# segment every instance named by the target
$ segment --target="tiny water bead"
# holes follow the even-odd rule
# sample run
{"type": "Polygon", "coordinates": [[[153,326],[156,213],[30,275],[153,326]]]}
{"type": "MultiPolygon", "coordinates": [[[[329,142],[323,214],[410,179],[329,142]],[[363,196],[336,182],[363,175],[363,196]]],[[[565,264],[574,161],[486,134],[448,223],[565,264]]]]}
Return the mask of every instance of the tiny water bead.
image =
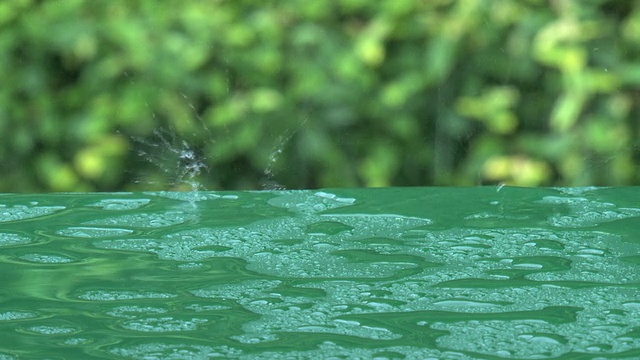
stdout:
{"type": "Polygon", "coordinates": [[[79,330],[71,327],[63,326],[41,325],[39,326],[33,326],[25,328],[23,331],[30,332],[35,334],[48,335],[65,335],[74,333],[79,330]]]}
{"type": "Polygon", "coordinates": [[[186,343],[175,343],[167,344],[155,342],[147,340],[145,343],[126,346],[112,346],[108,353],[116,356],[134,359],[170,359],[179,360],[219,358],[236,358],[242,355],[243,351],[225,346],[211,346],[186,343]]]}
{"type": "Polygon", "coordinates": [[[0,312],[0,321],[4,321],[19,320],[34,318],[39,317],[36,313],[28,311],[7,311],[5,312],[0,312]]]}
{"type": "Polygon", "coordinates": [[[79,299],[97,301],[117,301],[121,300],[144,299],[164,299],[173,298],[177,296],[173,294],[144,291],[110,291],[94,290],[92,291],[88,291],[83,293],[78,296],[79,299]]]}
{"type": "Polygon", "coordinates": [[[164,308],[148,306],[143,306],[132,305],[128,306],[119,306],[108,312],[106,314],[116,317],[122,318],[133,319],[140,315],[159,314],[166,313],[168,310],[164,308]]]}
{"type": "Polygon", "coordinates": [[[89,221],[85,222],[86,225],[99,225],[122,226],[137,228],[151,228],[164,227],[183,223],[190,220],[197,218],[197,214],[191,213],[186,213],[183,211],[174,210],[161,213],[141,213],[125,215],[89,221]]]}
{"type": "Polygon", "coordinates": [[[91,200],[71,202],[68,197],[50,196],[47,201],[64,210],[8,223],[0,233],[1,265],[8,280],[0,291],[3,307],[0,312],[0,354],[13,354],[14,349],[54,353],[62,347],[78,349],[96,356],[145,359],[156,358],[365,358],[466,359],[489,358],[632,358],[640,356],[638,276],[640,245],[636,233],[639,210],[631,205],[627,188],[619,197],[613,189],[514,189],[506,187],[467,190],[399,189],[370,189],[248,192],[148,192],[144,194],[91,194],[91,200]]]}
{"type": "Polygon", "coordinates": [[[0,233],[0,247],[7,246],[22,245],[26,244],[31,243],[31,239],[29,237],[22,235],[14,233],[0,233]]]}
{"type": "Polygon", "coordinates": [[[208,320],[203,318],[193,318],[185,320],[177,319],[170,317],[160,317],[162,318],[150,317],[152,318],[147,318],[132,320],[122,323],[122,327],[126,329],[142,332],[152,332],[154,333],[192,331],[197,330],[199,324],[203,324],[208,322],[208,320]]]}
{"type": "Polygon", "coordinates": [[[596,226],[603,223],[630,218],[636,218],[640,217],[640,209],[632,208],[618,207],[612,203],[592,200],[582,197],[571,197],[545,196],[542,201],[543,203],[557,205],[562,205],[564,211],[549,217],[548,221],[553,226],[566,228],[570,228],[574,227],[579,228],[583,227],[596,226]]]}
{"type": "Polygon", "coordinates": [[[101,208],[105,210],[121,211],[124,210],[132,210],[137,209],[146,205],[150,203],[151,199],[104,199],[89,205],[90,206],[101,208]]]}
{"type": "Polygon", "coordinates": [[[21,256],[20,255],[20,259],[36,263],[49,264],[59,264],[70,263],[75,261],[74,259],[64,256],[52,254],[29,253],[21,256]]]}
{"type": "Polygon", "coordinates": [[[114,237],[118,237],[131,234],[133,231],[129,229],[107,228],[88,227],[80,226],[69,227],[69,228],[57,231],[56,232],[57,235],[76,238],[93,238],[114,237]]]}
{"type": "Polygon", "coordinates": [[[65,206],[38,206],[18,205],[8,206],[0,203],[0,223],[5,222],[10,222],[23,220],[45,216],[65,209],[65,206]]]}

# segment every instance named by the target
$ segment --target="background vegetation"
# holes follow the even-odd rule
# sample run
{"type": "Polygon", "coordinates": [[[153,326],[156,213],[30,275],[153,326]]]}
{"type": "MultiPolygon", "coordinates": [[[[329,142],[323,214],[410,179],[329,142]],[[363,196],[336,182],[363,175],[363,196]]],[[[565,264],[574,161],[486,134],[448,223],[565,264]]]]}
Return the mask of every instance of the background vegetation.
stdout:
{"type": "Polygon", "coordinates": [[[291,188],[381,186],[473,185],[500,183],[530,186],[639,185],[640,85],[640,1],[622,0],[310,0],[160,0],[61,0],[57,1],[3,0],[0,9],[0,192],[97,191],[188,188],[189,171],[204,170],[197,179],[208,189],[291,188]]]}

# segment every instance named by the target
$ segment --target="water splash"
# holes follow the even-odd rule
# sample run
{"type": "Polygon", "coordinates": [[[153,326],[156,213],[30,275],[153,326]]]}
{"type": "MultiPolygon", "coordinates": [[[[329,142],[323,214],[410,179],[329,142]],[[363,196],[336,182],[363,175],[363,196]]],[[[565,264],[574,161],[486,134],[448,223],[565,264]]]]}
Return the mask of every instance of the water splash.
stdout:
{"type": "Polygon", "coordinates": [[[303,119],[295,129],[287,129],[282,135],[278,136],[275,145],[269,155],[268,163],[263,172],[265,179],[262,184],[263,190],[284,190],[287,188],[275,180],[275,176],[277,175],[276,167],[283,153],[286,146],[291,140],[298,130],[306,124],[307,119],[303,119]]]}
{"type": "Polygon", "coordinates": [[[153,131],[154,137],[150,140],[136,137],[132,138],[140,147],[137,151],[138,156],[159,169],[166,175],[168,184],[173,188],[180,189],[183,185],[187,185],[189,194],[187,201],[195,208],[198,201],[202,200],[199,194],[201,190],[207,190],[199,180],[202,175],[209,172],[209,168],[205,162],[206,158],[197,151],[184,139],[178,140],[177,136],[172,132],[159,128],[153,131]]]}

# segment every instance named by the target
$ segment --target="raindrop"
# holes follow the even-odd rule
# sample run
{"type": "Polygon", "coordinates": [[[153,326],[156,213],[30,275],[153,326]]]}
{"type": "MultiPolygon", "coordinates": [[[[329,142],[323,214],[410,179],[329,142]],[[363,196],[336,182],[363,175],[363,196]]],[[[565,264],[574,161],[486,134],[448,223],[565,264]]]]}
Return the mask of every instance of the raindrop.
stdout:
{"type": "Polygon", "coordinates": [[[0,247],[9,246],[28,244],[31,243],[31,239],[28,237],[22,235],[11,233],[0,233],[0,247]]]}
{"type": "Polygon", "coordinates": [[[86,238],[118,237],[128,235],[134,232],[128,229],[108,228],[84,227],[69,227],[69,228],[57,231],[56,230],[56,234],[69,237],[86,238]]]}

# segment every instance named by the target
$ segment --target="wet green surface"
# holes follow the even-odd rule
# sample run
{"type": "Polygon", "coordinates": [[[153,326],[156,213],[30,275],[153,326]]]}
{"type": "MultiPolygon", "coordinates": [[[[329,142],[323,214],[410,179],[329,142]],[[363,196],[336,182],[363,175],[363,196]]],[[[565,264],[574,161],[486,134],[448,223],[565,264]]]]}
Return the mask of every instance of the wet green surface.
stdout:
{"type": "Polygon", "coordinates": [[[219,356],[247,358],[528,359],[640,359],[640,188],[585,188],[535,189],[486,187],[482,188],[431,188],[327,190],[320,191],[0,195],[0,358],[60,358],[203,359],[219,356]]]}

